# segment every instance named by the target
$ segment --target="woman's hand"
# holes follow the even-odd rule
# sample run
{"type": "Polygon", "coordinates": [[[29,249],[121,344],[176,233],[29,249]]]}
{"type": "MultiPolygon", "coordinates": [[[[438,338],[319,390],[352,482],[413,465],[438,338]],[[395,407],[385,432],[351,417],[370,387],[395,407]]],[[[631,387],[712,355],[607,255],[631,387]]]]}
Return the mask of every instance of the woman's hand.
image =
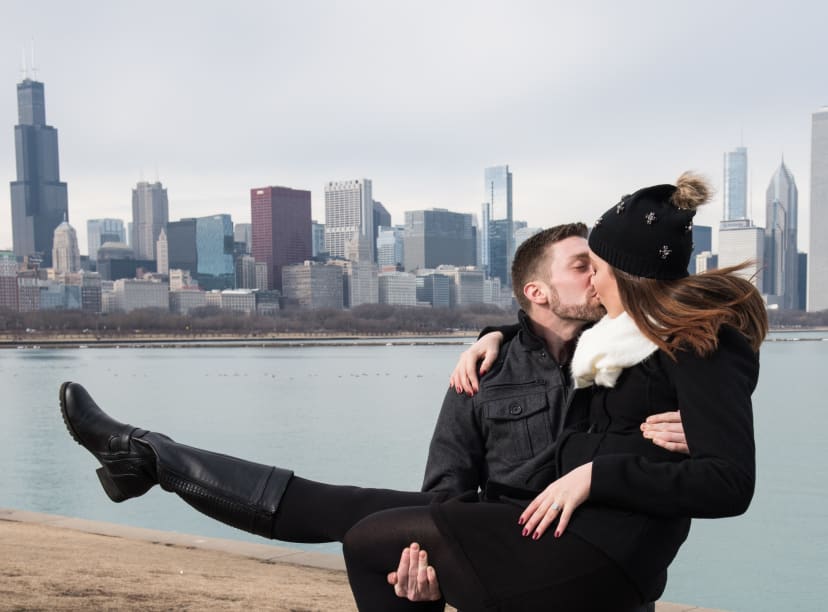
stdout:
{"type": "Polygon", "coordinates": [[[578,467],[552,483],[529,504],[520,517],[518,523],[524,525],[523,536],[530,536],[534,539],[540,538],[552,522],[560,515],[558,525],[554,535],[558,537],[563,534],[575,509],[588,499],[591,485],[592,461],[578,467]]]}
{"type": "Polygon", "coordinates": [[[478,363],[482,360],[479,367],[479,376],[485,374],[494,362],[497,356],[504,337],[502,333],[496,331],[487,334],[478,339],[473,345],[463,352],[450,378],[450,388],[454,388],[459,393],[467,393],[470,397],[479,391],[478,370],[478,363]]]}

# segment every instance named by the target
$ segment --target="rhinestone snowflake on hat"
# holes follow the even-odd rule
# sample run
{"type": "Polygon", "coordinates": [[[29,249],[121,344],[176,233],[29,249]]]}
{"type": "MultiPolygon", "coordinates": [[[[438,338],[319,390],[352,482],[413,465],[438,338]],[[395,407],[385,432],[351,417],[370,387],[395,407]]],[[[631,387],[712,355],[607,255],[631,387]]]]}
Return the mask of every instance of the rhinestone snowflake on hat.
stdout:
{"type": "Polygon", "coordinates": [[[649,225],[653,224],[657,219],[655,213],[651,211],[644,217],[646,223],[649,225]]]}
{"type": "Polygon", "coordinates": [[[601,225],[603,217],[599,217],[595,222],[593,227],[597,227],[601,225]]]}
{"type": "Polygon", "coordinates": [[[624,195],[626,196],[622,196],[621,201],[617,204],[615,208],[616,210],[616,214],[621,214],[625,209],[626,204],[629,199],[632,196],[628,195],[624,195]]]}
{"type": "Polygon", "coordinates": [[[685,233],[689,233],[691,232],[693,228],[693,224],[691,220],[690,222],[688,222],[684,229],[685,229],[685,233]]]}
{"type": "Polygon", "coordinates": [[[660,258],[665,261],[667,258],[672,252],[668,245],[663,245],[659,251],[660,258]]]}

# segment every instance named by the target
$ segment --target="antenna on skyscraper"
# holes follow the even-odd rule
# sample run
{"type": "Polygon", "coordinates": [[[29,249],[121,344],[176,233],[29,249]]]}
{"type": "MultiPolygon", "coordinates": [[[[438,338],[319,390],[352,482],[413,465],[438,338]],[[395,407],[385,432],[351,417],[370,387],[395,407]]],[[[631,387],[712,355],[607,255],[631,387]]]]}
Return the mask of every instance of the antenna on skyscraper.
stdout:
{"type": "Polygon", "coordinates": [[[35,57],[35,48],[34,37],[31,40],[31,71],[33,80],[37,80],[37,73],[38,71],[36,66],[35,57]]]}
{"type": "Polygon", "coordinates": [[[21,68],[20,66],[22,80],[26,80],[28,77],[28,71],[26,59],[26,50],[24,45],[21,49],[21,68]]]}

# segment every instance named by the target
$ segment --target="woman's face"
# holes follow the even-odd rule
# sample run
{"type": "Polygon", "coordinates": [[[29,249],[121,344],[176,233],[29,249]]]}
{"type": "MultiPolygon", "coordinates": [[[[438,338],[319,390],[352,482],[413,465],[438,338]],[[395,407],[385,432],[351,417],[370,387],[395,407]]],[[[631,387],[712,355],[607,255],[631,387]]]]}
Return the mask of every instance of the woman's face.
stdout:
{"type": "Polygon", "coordinates": [[[599,299],[606,310],[608,315],[613,319],[624,312],[624,308],[619,295],[617,282],[609,264],[590,250],[590,260],[593,272],[591,282],[594,289],[599,299]]]}

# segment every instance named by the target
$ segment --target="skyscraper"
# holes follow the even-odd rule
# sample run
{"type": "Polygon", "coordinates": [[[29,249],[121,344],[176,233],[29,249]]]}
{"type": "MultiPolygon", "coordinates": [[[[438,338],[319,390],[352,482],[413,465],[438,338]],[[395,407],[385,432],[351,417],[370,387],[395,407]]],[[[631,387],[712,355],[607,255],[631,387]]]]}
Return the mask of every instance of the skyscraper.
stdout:
{"type": "Polygon", "coordinates": [[[167,224],[169,220],[167,191],[160,182],[150,183],[141,181],[132,192],[132,240],[131,245],[135,253],[136,259],[147,260],[156,260],[156,243],[160,234],[161,228],[167,224]]]}
{"type": "Polygon", "coordinates": [[[690,274],[701,272],[696,266],[696,258],[700,253],[712,251],[712,227],[699,225],[694,223],[692,227],[692,251],[688,268],[690,274]]]}
{"type": "Polygon", "coordinates": [[[725,153],[724,158],[724,221],[748,219],[747,204],[747,149],[743,147],[738,147],[732,151],[725,153]]]}
{"type": "Polygon", "coordinates": [[[720,224],[718,264],[721,268],[751,262],[748,267],[738,272],[739,275],[751,281],[759,291],[763,293],[763,277],[760,267],[764,259],[764,232],[762,228],[754,226],[751,219],[724,221],[720,224]]]}
{"type": "Polygon", "coordinates": [[[798,305],[798,264],[797,241],[798,192],[793,176],[783,161],[772,177],[766,193],[766,212],[764,278],[763,288],[769,299],[769,304],[774,302],[780,307],[786,309],[796,309],[798,305]]]}
{"type": "Polygon", "coordinates": [[[196,218],[196,250],[197,256],[196,277],[201,287],[208,290],[233,288],[235,282],[235,272],[233,260],[233,246],[234,240],[232,219],[228,213],[196,218]]]}
{"type": "Polygon", "coordinates": [[[5,251],[0,251],[0,309],[8,309],[14,311],[18,310],[18,292],[17,263],[16,258],[13,252],[5,251]]]}
{"type": "Polygon", "coordinates": [[[311,192],[283,187],[263,187],[251,189],[252,248],[251,252],[257,263],[262,262],[267,263],[268,289],[282,289],[282,266],[300,263],[312,257],[311,203],[311,192]]]}
{"type": "Polygon", "coordinates": [[[11,183],[13,250],[17,257],[31,256],[40,257],[45,267],[51,267],[52,251],[54,231],[68,215],[68,200],[66,183],[60,181],[57,129],[46,124],[44,84],[25,77],[17,86],[18,110],[18,123],[15,127],[16,172],[17,180],[11,183]]]}
{"type": "Polygon", "coordinates": [[[512,181],[512,174],[507,165],[487,167],[484,172],[485,189],[484,206],[484,211],[488,213],[488,223],[485,218],[481,230],[485,235],[482,240],[488,247],[487,252],[488,274],[499,277],[503,286],[511,287],[511,265],[514,248],[512,181]],[[497,252],[498,260],[497,264],[493,260],[493,252],[497,252]],[[497,234],[497,241],[493,241],[493,229],[497,234]],[[500,222],[494,227],[493,222],[500,222]]]}
{"type": "Polygon", "coordinates": [[[169,244],[168,244],[166,231],[163,226],[156,244],[156,261],[157,263],[156,270],[159,274],[168,275],[169,273],[169,244]]]}
{"type": "Polygon", "coordinates": [[[53,239],[52,266],[57,273],[73,273],[80,271],[80,255],[77,237],[75,230],[66,220],[55,229],[53,239]]]}
{"type": "Polygon", "coordinates": [[[170,270],[176,269],[188,271],[194,277],[197,272],[198,259],[196,237],[196,218],[187,218],[174,222],[169,222],[165,230],[167,243],[167,263],[170,270]]]}
{"type": "Polygon", "coordinates": [[[331,257],[346,258],[346,244],[354,241],[367,243],[363,249],[355,248],[352,252],[359,253],[366,252],[371,261],[375,261],[375,241],[373,225],[374,203],[372,197],[372,181],[367,179],[343,181],[330,181],[325,186],[325,247],[331,257]]]}
{"type": "Polygon", "coordinates": [[[250,254],[252,242],[252,225],[249,223],[235,223],[233,229],[234,241],[237,243],[242,243],[245,245],[244,250],[244,254],[250,254]]]}
{"type": "Polygon", "coordinates": [[[405,270],[410,271],[422,268],[435,268],[440,265],[474,266],[476,257],[476,239],[471,214],[457,213],[442,209],[405,211],[404,253],[405,270]]]}
{"type": "Polygon", "coordinates": [[[103,218],[105,219],[91,219],[87,221],[88,257],[93,261],[97,261],[97,251],[105,242],[119,242],[126,243],[127,239],[123,221],[119,219],[103,218]]]}
{"type": "Polygon", "coordinates": [[[824,107],[812,115],[811,181],[809,249],[807,263],[807,296],[807,311],[812,312],[828,309],[828,235],[828,107],[824,107]]]}
{"type": "MultiPolygon", "coordinates": [[[[373,201],[373,241],[376,244],[380,227],[391,227],[391,215],[381,202],[377,201],[373,201]]],[[[377,250],[375,248],[374,255],[374,261],[377,262],[378,254],[377,250]]]]}
{"type": "Polygon", "coordinates": [[[312,254],[313,258],[323,258],[326,256],[325,243],[325,225],[314,220],[311,221],[312,228],[312,254]]]}
{"type": "Polygon", "coordinates": [[[378,235],[376,247],[377,251],[377,262],[380,267],[389,266],[404,266],[404,240],[405,232],[403,227],[380,227],[378,230],[378,235]]]}

